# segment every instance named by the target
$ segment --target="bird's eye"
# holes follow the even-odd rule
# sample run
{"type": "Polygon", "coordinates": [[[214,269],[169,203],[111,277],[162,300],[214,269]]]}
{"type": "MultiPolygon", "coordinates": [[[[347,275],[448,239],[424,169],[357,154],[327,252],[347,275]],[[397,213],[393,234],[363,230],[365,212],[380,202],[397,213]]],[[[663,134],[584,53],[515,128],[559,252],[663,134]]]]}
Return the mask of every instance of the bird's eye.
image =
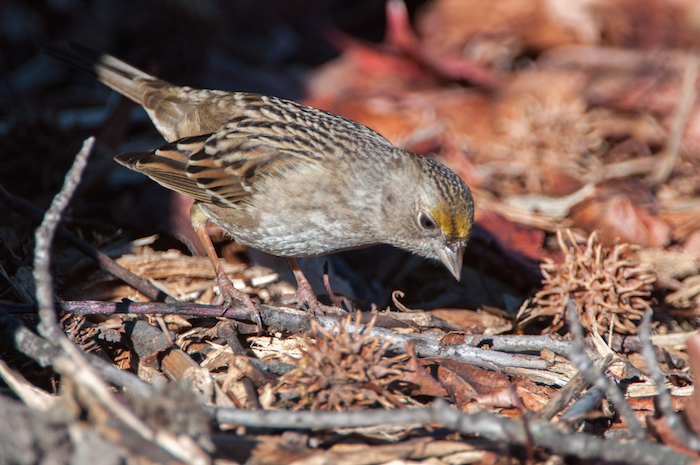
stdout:
{"type": "Polygon", "coordinates": [[[422,228],[426,229],[427,230],[433,230],[437,227],[436,222],[427,215],[423,213],[422,213],[419,218],[419,222],[422,228]]]}

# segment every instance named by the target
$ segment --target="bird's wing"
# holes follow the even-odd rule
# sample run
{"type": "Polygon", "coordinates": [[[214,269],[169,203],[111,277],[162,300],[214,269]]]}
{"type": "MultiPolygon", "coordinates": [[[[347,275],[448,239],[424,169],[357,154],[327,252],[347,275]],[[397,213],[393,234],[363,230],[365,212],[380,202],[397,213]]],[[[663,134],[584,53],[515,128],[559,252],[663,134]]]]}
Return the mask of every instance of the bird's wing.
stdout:
{"type": "Polygon", "coordinates": [[[282,176],[287,170],[299,168],[309,163],[314,163],[315,157],[311,151],[300,149],[299,144],[286,138],[272,138],[263,134],[252,135],[223,130],[217,133],[184,138],[165,145],[153,151],[131,152],[118,155],[115,158],[119,163],[133,170],[144,174],[165,187],[191,197],[199,201],[235,207],[250,197],[257,182],[266,177],[282,176]]]}
{"type": "MultiPolygon", "coordinates": [[[[316,169],[333,166],[337,169],[363,163],[369,158],[392,153],[385,148],[394,148],[387,140],[367,127],[333,114],[282,99],[254,94],[232,93],[225,96],[214,106],[207,107],[207,111],[220,111],[217,119],[226,113],[234,115],[209,134],[182,138],[149,152],[134,152],[115,156],[116,160],[127,167],[147,175],[162,185],[203,202],[216,203],[233,207],[250,198],[257,183],[268,178],[284,176],[289,170],[316,169]]],[[[191,116],[192,121],[203,119],[204,113],[196,113],[191,116]]]]}

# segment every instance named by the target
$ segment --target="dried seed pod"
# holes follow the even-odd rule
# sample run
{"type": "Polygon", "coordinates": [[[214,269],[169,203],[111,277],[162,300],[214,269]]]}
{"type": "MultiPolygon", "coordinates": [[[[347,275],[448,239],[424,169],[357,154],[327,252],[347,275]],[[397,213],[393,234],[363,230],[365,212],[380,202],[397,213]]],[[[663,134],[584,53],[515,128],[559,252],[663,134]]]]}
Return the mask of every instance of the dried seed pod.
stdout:
{"type": "Polygon", "coordinates": [[[612,331],[619,334],[636,334],[637,329],[634,321],[641,319],[643,312],[650,307],[648,300],[652,284],[657,279],[650,263],[642,263],[637,255],[638,247],[627,243],[617,244],[611,248],[602,248],[597,231],[590,234],[585,247],[577,242],[570,230],[566,230],[566,237],[559,229],[557,239],[564,256],[562,261],[558,262],[545,258],[540,266],[544,279],[544,288],[537,293],[532,300],[521,307],[519,327],[523,327],[532,320],[550,317],[552,321],[544,332],[556,332],[563,326],[565,321],[564,306],[569,299],[575,300],[581,310],[580,320],[584,327],[602,334],[612,331]]]}
{"type": "Polygon", "coordinates": [[[385,357],[393,342],[369,334],[375,319],[362,331],[357,329],[359,321],[359,313],[353,330],[350,329],[351,317],[347,318],[343,324],[328,330],[323,329],[316,321],[312,321],[312,328],[300,341],[302,355],[296,368],[283,376],[275,389],[278,395],[285,398],[289,395],[297,395],[301,398],[294,403],[294,409],[329,410],[334,411],[365,408],[380,405],[389,408],[400,406],[402,394],[394,392],[391,385],[401,379],[403,372],[408,370],[406,364],[409,357],[406,353],[393,357],[385,357]]]}
{"type": "Polygon", "coordinates": [[[580,182],[581,177],[600,166],[600,161],[595,155],[601,153],[607,145],[601,134],[601,127],[604,120],[600,112],[587,110],[586,103],[582,100],[567,102],[560,99],[550,99],[543,103],[531,97],[526,97],[515,106],[512,117],[500,120],[502,135],[489,152],[489,156],[501,161],[498,165],[489,160],[493,166],[501,166],[497,170],[497,177],[505,182],[499,190],[501,195],[529,193],[541,193],[551,195],[559,195],[573,191],[580,182]]]}

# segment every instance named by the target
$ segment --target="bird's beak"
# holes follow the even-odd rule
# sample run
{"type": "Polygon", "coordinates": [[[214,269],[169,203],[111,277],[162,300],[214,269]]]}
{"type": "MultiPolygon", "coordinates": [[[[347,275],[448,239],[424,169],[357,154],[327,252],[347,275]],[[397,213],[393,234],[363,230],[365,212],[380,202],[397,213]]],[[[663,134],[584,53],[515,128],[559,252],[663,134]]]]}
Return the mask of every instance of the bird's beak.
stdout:
{"type": "Polygon", "coordinates": [[[440,260],[454,276],[459,282],[461,274],[463,255],[463,246],[460,242],[452,246],[447,246],[437,249],[436,252],[440,260]]]}

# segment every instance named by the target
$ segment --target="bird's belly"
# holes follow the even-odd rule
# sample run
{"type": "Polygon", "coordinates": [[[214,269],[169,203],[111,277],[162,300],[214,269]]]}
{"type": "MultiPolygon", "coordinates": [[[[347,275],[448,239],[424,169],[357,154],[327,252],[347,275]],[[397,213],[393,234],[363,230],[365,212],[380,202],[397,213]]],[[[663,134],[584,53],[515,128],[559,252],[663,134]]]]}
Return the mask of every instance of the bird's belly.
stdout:
{"type": "Polygon", "coordinates": [[[212,221],[221,227],[223,231],[232,236],[238,242],[253,248],[275,255],[287,257],[297,257],[321,255],[342,251],[368,247],[377,243],[367,239],[367,234],[359,229],[349,225],[347,219],[332,218],[320,211],[306,211],[301,215],[290,212],[286,214],[272,213],[266,214],[257,210],[253,215],[243,210],[235,211],[229,208],[224,208],[209,204],[199,204],[212,221]]]}

